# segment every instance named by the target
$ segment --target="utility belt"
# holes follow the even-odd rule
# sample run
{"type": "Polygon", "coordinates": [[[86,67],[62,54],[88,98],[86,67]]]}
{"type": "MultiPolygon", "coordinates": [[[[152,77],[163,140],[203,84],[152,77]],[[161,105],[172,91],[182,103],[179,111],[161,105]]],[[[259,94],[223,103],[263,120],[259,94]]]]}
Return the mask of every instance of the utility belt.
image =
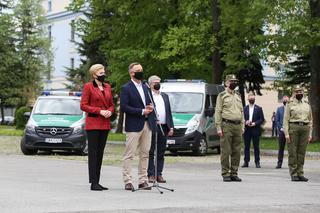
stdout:
{"type": "Polygon", "coordinates": [[[241,121],[236,121],[222,118],[222,121],[228,123],[232,124],[236,124],[237,125],[241,123],[241,121]]]}
{"type": "Polygon", "coordinates": [[[291,124],[295,124],[301,126],[305,126],[309,124],[310,123],[302,122],[288,122],[291,124]]]}

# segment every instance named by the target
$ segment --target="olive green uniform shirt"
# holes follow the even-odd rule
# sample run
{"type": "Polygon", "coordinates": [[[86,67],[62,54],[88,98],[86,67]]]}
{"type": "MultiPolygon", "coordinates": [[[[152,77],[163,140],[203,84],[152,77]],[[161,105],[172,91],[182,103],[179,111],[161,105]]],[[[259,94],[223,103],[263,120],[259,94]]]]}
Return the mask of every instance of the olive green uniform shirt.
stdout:
{"type": "Polygon", "coordinates": [[[217,97],[216,103],[215,114],[215,122],[217,130],[217,131],[221,131],[222,118],[226,119],[234,121],[240,121],[240,123],[243,129],[244,124],[243,119],[243,108],[241,98],[239,94],[234,91],[230,92],[226,88],[225,91],[221,92],[217,97]]]}
{"type": "Polygon", "coordinates": [[[289,136],[289,123],[292,122],[302,122],[307,123],[310,128],[309,136],[311,137],[312,135],[312,113],[311,108],[307,101],[306,102],[303,98],[300,102],[296,98],[292,98],[294,99],[288,103],[285,108],[284,120],[283,123],[285,136],[288,138],[289,136]]]}

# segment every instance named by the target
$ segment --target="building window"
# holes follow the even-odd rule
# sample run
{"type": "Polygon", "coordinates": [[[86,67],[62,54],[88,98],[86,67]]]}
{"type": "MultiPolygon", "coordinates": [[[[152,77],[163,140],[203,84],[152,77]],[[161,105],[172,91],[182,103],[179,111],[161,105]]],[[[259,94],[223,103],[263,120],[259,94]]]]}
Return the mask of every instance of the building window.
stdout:
{"type": "Polygon", "coordinates": [[[71,41],[74,41],[75,39],[75,32],[74,25],[75,23],[74,22],[76,21],[72,20],[70,24],[71,26],[71,41]]]}
{"type": "Polygon", "coordinates": [[[73,69],[74,69],[74,58],[71,58],[70,61],[70,68],[73,69]]]}
{"type": "Polygon", "coordinates": [[[52,0],[48,0],[48,12],[51,12],[52,10],[52,0]]]}
{"type": "Polygon", "coordinates": [[[51,41],[52,37],[52,27],[50,24],[48,27],[48,37],[51,41]]]}

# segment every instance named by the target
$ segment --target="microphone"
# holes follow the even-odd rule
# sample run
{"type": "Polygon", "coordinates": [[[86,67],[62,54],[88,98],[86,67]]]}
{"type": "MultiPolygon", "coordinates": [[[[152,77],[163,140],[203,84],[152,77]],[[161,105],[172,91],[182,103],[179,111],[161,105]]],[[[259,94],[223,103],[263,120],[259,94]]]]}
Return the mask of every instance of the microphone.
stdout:
{"type": "Polygon", "coordinates": [[[142,84],[144,84],[150,89],[151,89],[149,84],[148,84],[147,80],[142,80],[142,84]]]}

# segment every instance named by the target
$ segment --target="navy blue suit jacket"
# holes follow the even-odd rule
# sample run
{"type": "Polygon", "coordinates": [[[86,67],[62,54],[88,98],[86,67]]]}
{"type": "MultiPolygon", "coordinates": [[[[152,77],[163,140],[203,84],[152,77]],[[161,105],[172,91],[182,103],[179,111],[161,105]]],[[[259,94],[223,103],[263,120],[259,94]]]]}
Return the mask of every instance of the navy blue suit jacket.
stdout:
{"type": "MultiPolygon", "coordinates": [[[[249,131],[247,130],[252,130],[251,133],[256,135],[260,135],[261,133],[261,126],[265,120],[262,108],[260,106],[256,105],[254,105],[253,115],[252,120],[253,123],[254,121],[256,125],[254,127],[250,127],[246,125],[245,128],[245,133],[249,131]]],[[[245,121],[249,120],[249,105],[248,105],[244,107],[244,117],[245,121]]]]}
{"type": "MultiPolygon", "coordinates": [[[[134,83],[130,80],[128,83],[122,86],[120,96],[120,110],[126,114],[125,121],[125,132],[139,132],[143,129],[146,118],[142,113],[142,110],[145,109],[142,99],[134,83]]],[[[156,124],[155,113],[153,112],[148,115],[147,119],[150,129],[153,130],[156,128],[156,124]]],[[[148,94],[149,91],[151,95],[150,89],[144,84],[142,86],[143,88],[146,102],[146,106],[152,102],[148,94]]]]}
{"type": "Polygon", "coordinates": [[[281,106],[277,108],[276,117],[275,119],[276,123],[276,127],[280,130],[282,127],[283,129],[283,120],[285,107],[283,106],[281,106]]]}
{"type": "Polygon", "coordinates": [[[161,93],[161,94],[163,98],[165,106],[166,112],[166,123],[168,127],[168,129],[173,128],[174,128],[174,125],[172,115],[170,103],[168,95],[162,92],[161,93]]]}

